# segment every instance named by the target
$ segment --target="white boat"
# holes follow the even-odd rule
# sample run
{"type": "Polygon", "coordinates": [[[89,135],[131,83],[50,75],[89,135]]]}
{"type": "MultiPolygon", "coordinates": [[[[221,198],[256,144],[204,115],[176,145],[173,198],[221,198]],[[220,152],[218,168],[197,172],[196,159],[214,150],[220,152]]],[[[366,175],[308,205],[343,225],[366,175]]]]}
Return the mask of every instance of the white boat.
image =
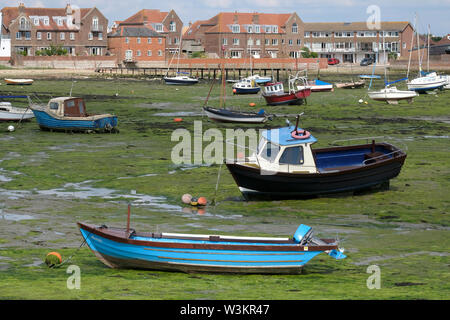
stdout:
{"type": "Polygon", "coordinates": [[[446,86],[445,84],[443,88],[448,90],[449,88],[450,90],[450,75],[441,75],[440,78],[445,80],[446,82],[446,86]]]}
{"type": "Polygon", "coordinates": [[[429,73],[424,76],[416,78],[412,80],[407,83],[408,89],[408,90],[415,91],[422,93],[432,90],[438,89],[442,89],[447,83],[447,79],[445,79],[439,76],[434,72],[430,73],[429,73]]]}
{"type": "Polygon", "coordinates": [[[5,83],[8,85],[30,85],[35,81],[32,79],[17,79],[5,78],[5,83]]]}
{"type": "Polygon", "coordinates": [[[30,119],[34,117],[33,111],[28,109],[13,107],[10,102],[0,102],[0,121],[17,121],[26,120],[30,119]]]}
{"type": "Polygon", "coordinates": [[[297,90],[311,89],[312,92],[320,92],[333,91],[333,84],[329,83],[316,79],[317,80],[313,80],[307,81],[305,85],[301,85],[297,86],[297,90]]]}
{"type": "Polygon", "coordinates": [[[260,87],[256,85],[255,79],[245,78],[244,79],[238,82],[233,84],[232,88],[234,94],[255,94],[259,92],[260,91],[260,87]]]}
{"type": "Polygon", "coordinates": [[[164,80],[166,84],[175,85],[192,85],[198,83],[198,79],[187,77],[189,76],[184,76],[180,75],[182,76],[168,77],[164,77],[164,80]]]}
{"type": "Polygon", "coordinates": [[[272,81],[272,78],[270,77],[265,76],[261,76],[257,74],[250,76],[244,79],[253,80],[254,80],[256,84],[264,84],[272,81]]]}
{"type": "Polygon", "coordinates": [[[391,87],[387,86],[379,91],[368,92],[369,97],[374,100],[380,101],[384,101],[390,104],[398,104],[398,100],[408,100],[409,104],[413,102],[413,98],[418,96],[418,93],[414,91],[404,90],[398,90],[395,86],[391,87]]]}
{"type": "Polygon", "coordinates": [[[268,120],[272,120],[272,115],[266,114],[262,108],[258,113],[252,112],[245,112],[232,110],[223,108],[219,109],[204,106],[204,110],[207,116],[212,120],[219,122],[242,123],[263,123],[268,120]]]}

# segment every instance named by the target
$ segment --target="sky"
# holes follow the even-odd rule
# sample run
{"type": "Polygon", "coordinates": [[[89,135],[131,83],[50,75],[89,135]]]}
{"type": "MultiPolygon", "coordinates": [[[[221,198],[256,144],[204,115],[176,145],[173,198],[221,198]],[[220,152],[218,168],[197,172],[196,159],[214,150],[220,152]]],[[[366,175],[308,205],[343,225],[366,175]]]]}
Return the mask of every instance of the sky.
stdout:
{"type": "Polygon", "coordinates": [[[27,7],[65,7],[67,3],[84,8],[97,7],[108,18],[110,26],[113,21],[125,19],[142,9],[159,9],[164,12],[174,9],[185,25],[196,20],[206,20],[221,12],[233,12],[286,13],[296,12],[304,22],[344,22],[367,21],[372,13],[367,13],[367,7],[374,5],[379,7],[381,21],[410,21],[413,25],[417,13],[417,24],[420,33],[426,33],[429,23],[432,34],[439,36],[450,34],[450,0],[332,0],[166,0],[162,1],[148,0],[70,0],[0,0],[0,7],[9,6],[17,6],[19,2],[23,2],[27,7]]]}

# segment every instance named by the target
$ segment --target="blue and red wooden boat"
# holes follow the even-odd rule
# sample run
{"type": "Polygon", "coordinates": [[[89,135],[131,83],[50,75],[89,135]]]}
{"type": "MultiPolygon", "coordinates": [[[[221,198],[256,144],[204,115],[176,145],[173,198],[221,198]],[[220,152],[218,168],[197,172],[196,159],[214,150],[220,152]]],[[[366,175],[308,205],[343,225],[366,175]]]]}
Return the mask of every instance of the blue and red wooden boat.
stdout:
{"type": "Polygon", "coordinates": [[[32,110],[41,129],[59,130],[68,131],[96,131],[117,132],[118,121],[116,116],[109,114],[102,114],[96,115],[87,113],[85,103],[82,98],[72,97],[59,97],[50,100],[48,104],[44,106],[40,105],[29,105],[32,110]]]}
{"type": "Polygon", "coordinates": [[[173,233],[140,233],[128,228],[121,229],[104,226],[96,226],[78,222],[79,229],[86,242],[95,255],[106,265],[113,268],[151,269],[174,271],[193,272],[244,273],[299,274],[306,263],[320,253],[324,252],[336,259],[342,259],[346,257],[335,239],[318,239],[312,236],[312,227],[300,225],[292,238],[244,237],[217,235],[183,234],[173,233]]]}

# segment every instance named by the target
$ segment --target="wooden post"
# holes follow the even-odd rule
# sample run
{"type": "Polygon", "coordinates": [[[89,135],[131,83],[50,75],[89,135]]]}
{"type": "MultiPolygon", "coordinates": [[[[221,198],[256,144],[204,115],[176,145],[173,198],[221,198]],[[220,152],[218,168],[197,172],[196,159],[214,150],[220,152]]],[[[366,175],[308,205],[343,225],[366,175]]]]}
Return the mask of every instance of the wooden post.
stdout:
{"type": "Polygon", "coordinates": [[[131,203],[128,203],[128,209],[127,224],[126,234],[127,238],[129,236],[130,224],[130,219],[131,207],[131,203]]]}

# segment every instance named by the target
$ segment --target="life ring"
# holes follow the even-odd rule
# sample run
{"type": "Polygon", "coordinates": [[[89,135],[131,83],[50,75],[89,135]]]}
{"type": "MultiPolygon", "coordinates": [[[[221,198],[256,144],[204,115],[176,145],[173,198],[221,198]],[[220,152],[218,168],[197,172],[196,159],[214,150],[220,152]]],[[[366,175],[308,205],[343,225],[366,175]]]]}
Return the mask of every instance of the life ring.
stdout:
{"type": "Polygon", "coordinates": [[[311,135],[309,131],[303,130],[295,130],[291,132],[291,136],[296,139],[308,139],[311,135]]]}

